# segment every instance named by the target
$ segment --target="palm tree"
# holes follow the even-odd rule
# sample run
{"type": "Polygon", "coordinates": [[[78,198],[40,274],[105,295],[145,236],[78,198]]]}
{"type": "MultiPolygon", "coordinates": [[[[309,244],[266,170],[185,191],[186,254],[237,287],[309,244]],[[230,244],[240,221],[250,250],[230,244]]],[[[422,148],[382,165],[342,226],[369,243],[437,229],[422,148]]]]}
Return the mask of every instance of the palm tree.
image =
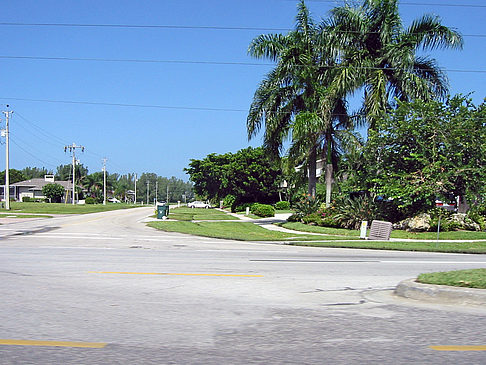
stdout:
{"type": "Polygon", "coordinates": [[[407,29],[404,28],[398,10],[398,0],[365,0],[360,7],[344,6],[333,9],[330,18],[321,24],[321,34],[325,42],[333,47],[334,57],[340,61],[340,65],[336,68],[330,95],[348,95],[364,86],[364,103],[363,112],[366,116],[370,128],[374,129],[377,121],[391,106],[394,98],[404,101],[416,99],[428,100],[445,97],[448,91],[447,77],[439,68],[436,61],[430,57],[416,55],[419,50],[429,51],[440,48],[445,49],[461,49],[464,41],[458,32],[442,25],[439,16],[425,15],[413,21],[407,29]]]}
{"type": "MultiPolygon", "coordinates": [[[[276,66],[265,78],[256,90],[247,120],[247,128],[249,140],[256,135],[264,124],[264,146],[273,156],[279,156],[284,142],[295,132],[292,153],[296,157],[298,151],[304,153],[309,175],[308,193],[315,197],[316,187],[316,162],[318,153],[322,151],[321,147],[327,142],[332,149],[332,139],[329,133],[337,111],[340,97],[334,97],[331,103],[326,104],[322,103],[325,86],[328,81],[330,66],[334,61],[327,56],[327,46],[321,40],[319,29],[314,23],[303,0],[299,3],[295,29],[285,35],[278,34],[262,35],[253,40],[249,47],[249,54],[257,58],[267,58],[277,62],[276,66]],[[295,117],[301,115],[300,122],[295,117]]],[[[344,118],[343,109],[339,109],[344,118]]]]}

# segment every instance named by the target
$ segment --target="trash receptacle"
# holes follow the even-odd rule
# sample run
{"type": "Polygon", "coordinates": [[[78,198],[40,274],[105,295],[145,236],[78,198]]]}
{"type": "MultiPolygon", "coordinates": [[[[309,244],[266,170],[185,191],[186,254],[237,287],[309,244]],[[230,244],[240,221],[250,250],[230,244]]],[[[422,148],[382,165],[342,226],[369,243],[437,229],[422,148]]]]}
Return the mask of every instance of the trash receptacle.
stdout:
{"type": "Polygon", "coordinates": [[[164,217],[168,217],[169,213],[169,205],[158,205],[157,208],[157,219],[163,219],[164,217]]]}

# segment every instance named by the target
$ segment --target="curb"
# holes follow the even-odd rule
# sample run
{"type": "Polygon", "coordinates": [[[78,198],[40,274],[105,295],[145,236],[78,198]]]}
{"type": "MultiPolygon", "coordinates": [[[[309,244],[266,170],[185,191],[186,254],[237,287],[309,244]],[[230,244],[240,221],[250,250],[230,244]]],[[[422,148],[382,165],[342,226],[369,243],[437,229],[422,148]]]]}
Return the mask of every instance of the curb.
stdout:
{"type": "Polygon", "coordinates": [[[415,279],[408,279],[399,283],[394,292],[397,295],[402,297],[436,303],[447,304],[470,305],[486,305],[486,290],[484,289],[465,288],[442,285],[436,285],[424,284],[416,282],[415,279]]]}

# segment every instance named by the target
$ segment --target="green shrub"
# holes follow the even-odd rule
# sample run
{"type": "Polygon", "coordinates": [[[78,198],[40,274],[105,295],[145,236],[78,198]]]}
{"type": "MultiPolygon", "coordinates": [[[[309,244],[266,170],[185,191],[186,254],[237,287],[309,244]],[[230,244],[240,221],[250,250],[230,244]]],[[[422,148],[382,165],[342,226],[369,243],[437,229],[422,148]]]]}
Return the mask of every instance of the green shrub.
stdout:
{"type": "Polygon", "coordinates": [[[320,214],[316,212],[305,216],[302,218],[302,222],[306,224],[313,225],[321,225],[322,222],[320,214]]]}
{"type": "Polygon", "coordinates": [[[334,207],[335,211],[334,218],[339,225],[343,228],[352,229],[359,229],[362,221],[368,221],[370,222],[377,217],[377,208],[373,198],[369,196],[361,196],[354,198],[350,198],[348,197],[336,200],[334,207]]]}
{"type": "Polygon", "coordinates": [[[245,203],[235,206],[234,211],[237,212],[245,212],[247,207],[249,207],[251,209],[254,204],[258,204],[256,203],[245,203]]]}
{"type": "Polygon", "coordinates": [[[230,208],[233,213],[235,210],[236,197],[233,195],[229,194],[225,196],[225,197],[223,200],[223,207],[226,208],[230,208]]]}
{"type": "Polygon", "coordinates": [[[293,214],[287,218],[287,221],[290,222],[300,222],[302,221],[302,217],[301,214],[297,213],[295,213],[293,214]]]}
{"type": "Polygon", "coordinates": [[[96,199],[92,197],[87,197],[85,200],[85,204],[94,204],[96,203],[96,199]]]}
{"type": "Polygon", "coordinates": [[[271,217],[275,216],[275,210],[273,206],[265,204],[261,204],[257,203],[252,206],[252,213],[260,217],[271,217]]]}
{"type": "Polygon", "coordinates": [[[297,213],[301,213],[302,217],[317,212],[320,206],[320,203],[318,199],[308,194],[305,194],[302,199],[296,203],[295,202],[294,208],[296,209],[297,213]]]}
{"type": "Polygon", "coordinates": [[[33,200],[32,198],[27,196],[23,196],[22,198],[22,202],[32,202],[33,200]]]}
{"type": "Polygon", "coordinates": [[[472,210],[468,212],[467,217],[477,224],[479,224],[481,231],[485,231],[486,229],[486,221],[485,217],[479,214],[479,213],[472,210]]]}
{"type": "Polygon", "coordinates": [[[278,210],[289,210],[290,208],[290,202],[286,201],[280,201],[275,204],[275,209],[278,210]]]}

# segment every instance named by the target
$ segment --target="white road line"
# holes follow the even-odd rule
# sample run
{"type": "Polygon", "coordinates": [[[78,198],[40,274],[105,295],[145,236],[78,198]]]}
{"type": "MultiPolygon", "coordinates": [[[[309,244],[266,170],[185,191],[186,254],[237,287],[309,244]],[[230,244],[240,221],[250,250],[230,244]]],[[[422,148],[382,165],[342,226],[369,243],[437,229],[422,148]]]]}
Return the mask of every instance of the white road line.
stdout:
{"type": "Polygon", "coordinates": [[[45,238],[66,239],[78,239],[99,240],[121,240],[124,238],[114,237],[107,237],[109,236],[102,237],[98,237],[78,236],[72,236],[52,235],[30,235],[29,238],[45,238]]]}
{"type": "Polygon", "coordinates": [[[486,265],[486,261],[433,261],[413,260],[380,260],[381,263],[404,263],[408,264],[412,263],[425,264],[479,264],[486,265]]]}

